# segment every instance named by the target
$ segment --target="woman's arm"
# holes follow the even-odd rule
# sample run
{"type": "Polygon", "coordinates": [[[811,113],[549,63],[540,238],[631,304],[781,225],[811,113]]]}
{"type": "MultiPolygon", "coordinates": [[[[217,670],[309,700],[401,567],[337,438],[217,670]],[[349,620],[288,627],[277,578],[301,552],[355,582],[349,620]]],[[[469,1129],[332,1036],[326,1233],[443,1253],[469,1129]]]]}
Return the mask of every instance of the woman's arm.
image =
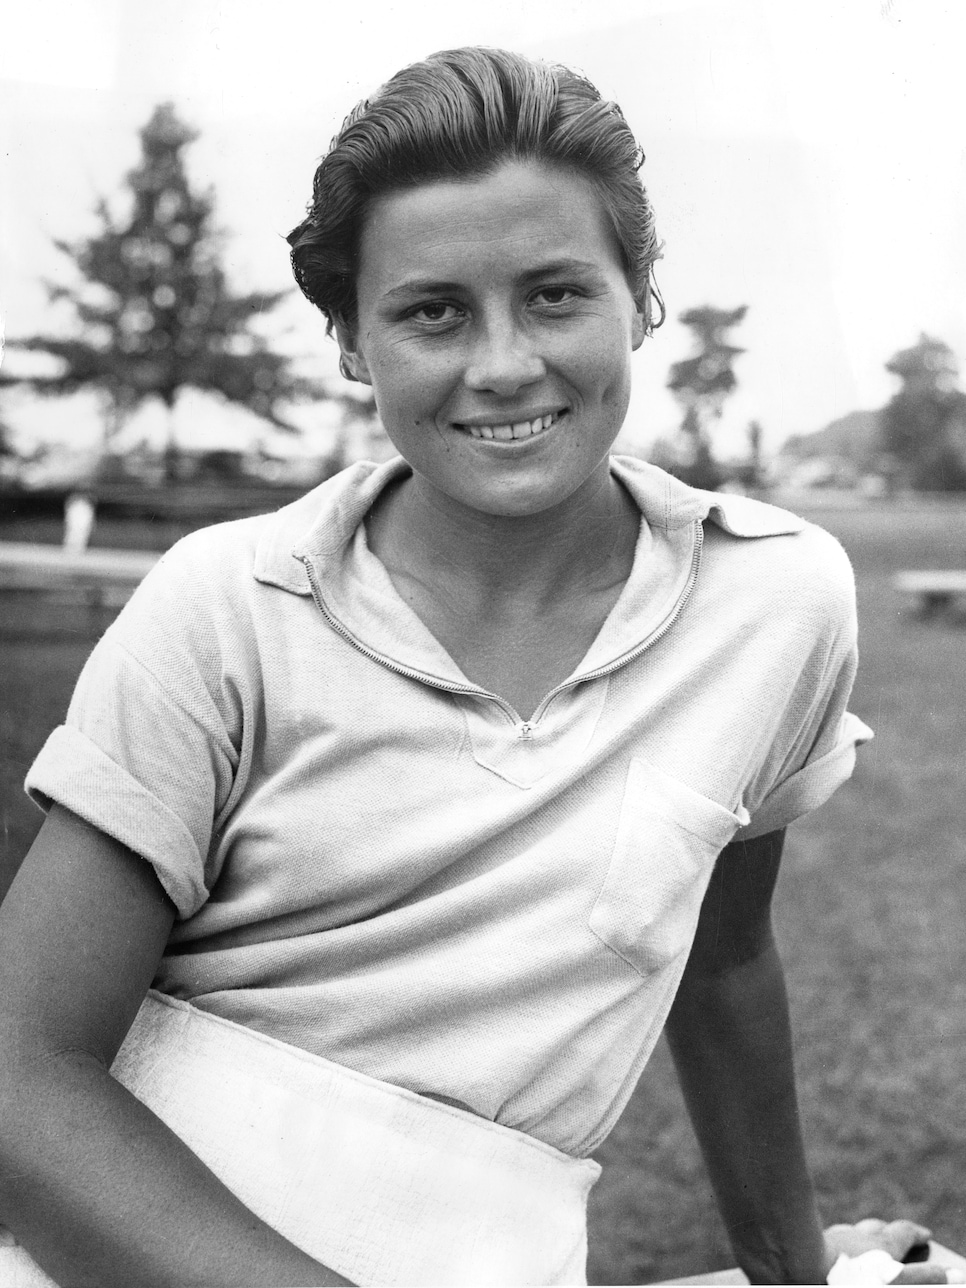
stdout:
{"type": "Polygon", "coordinates": [[[794,1079],[787,1002],[783,974],[771,933],[770,906],[784,835],[780,832],[726,848],[720,857],[703,904],[697,934],[666,1030],[685,1098],[738,1263],[753,1284],[822,1284],[830,1268],[802,1141],[794,1079]]]}
{"type": "Polygon", "coordinates": [[[48,1274],[69,1285],[123,1286],[306,1285],[345,1284],[349,1281],[320,1265],[251,1213],[157,1117],[109,1075],[108,1070],[152,980],[174,919],[174,909],[149,864],[67,811],[54,806],[0,910],[0,1218],[48,1274]]]}
{"type": "MultiPolygon", "coordinates": [[[[727,846],[719,858],[703,906],[690,957],[666,1030],[683,1092],[738,1263],[753,1284],[823,1284],[838,1250],[858,1252],[878,1246],[898,1257],[929,1233],[910,1222],[896,1222],[873,1236],[857,1227],[854,1247],[838,1236],[825,1242],[805,1157],[796,1094],[787,998],[783,972],[773,939],[770,909],[785,836],[782,831],[727,846]]],[[[941,1267],[922,1265],[907,1268],[896,1282],[946,1283],[941,1267]]]]}

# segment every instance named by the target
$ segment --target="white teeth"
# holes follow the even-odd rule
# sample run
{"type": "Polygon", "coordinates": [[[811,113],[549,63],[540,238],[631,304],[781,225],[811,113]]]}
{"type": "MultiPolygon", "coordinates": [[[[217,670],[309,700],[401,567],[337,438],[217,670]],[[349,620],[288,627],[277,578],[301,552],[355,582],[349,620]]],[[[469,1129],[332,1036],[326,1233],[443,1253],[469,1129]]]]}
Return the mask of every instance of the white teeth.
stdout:
{"type": "Polygon", "coordinates": [[[466,425],[472,437],[502,441],[521,440],[547,429],[557,420],[559,413],[549,413],[531,420],[499,425],[466,425]]]}

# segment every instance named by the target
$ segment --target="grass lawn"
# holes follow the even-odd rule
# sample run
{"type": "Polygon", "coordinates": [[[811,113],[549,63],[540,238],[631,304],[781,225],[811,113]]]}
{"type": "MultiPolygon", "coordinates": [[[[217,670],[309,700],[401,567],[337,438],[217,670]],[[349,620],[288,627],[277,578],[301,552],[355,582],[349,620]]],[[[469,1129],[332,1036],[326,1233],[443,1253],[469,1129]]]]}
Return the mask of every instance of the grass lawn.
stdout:
{"type": "MultiPolygon", "coordinates": [[[[930,1224],[939,1240],[966,1253],[966,935],[966,618],[919,622],[890,588],[890,574],[900,567],[966,567],[966,509],[939,505],[920,509],[833,511],[811,515],[841,538],[855,565],[859,588],[862,664],[852,708],[876,729],[877,739],[862,753],[856,775],[825,808],[791,829],[779,897],[778,920],[796,1027],[803,1113],[824,1215],[830,1221],[905,1214],[930,1224]]],[[[592,1198],[591,1283],[634,1284],[731,1263],[664,1049],[661,1045],[619,1124],[598,1155],[606,1170],[592,1198]]],[[[0,601],[0,892],[35,831],[40,816],[21,794],[20,783],[31,758],[63,714],[76,675],[103,622],[76,607],[34,604],[6,595],[0,601]]],[[[123,541],[112,532],[112,544],[156,544],[142,533],[123,541]]],[[[0,538],[31,539],[34,535],[0,530],[0,538]]]]}

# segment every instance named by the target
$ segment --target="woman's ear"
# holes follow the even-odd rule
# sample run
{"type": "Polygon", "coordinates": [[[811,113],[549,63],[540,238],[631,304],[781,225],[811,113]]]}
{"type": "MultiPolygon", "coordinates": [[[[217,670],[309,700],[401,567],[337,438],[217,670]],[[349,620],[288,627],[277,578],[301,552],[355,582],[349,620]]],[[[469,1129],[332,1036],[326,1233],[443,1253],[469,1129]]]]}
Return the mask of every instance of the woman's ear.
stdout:
{"type": "Polygon", "coordinates": [[[640,298],[634,298],[634,312],[631,335],[632,350],[636,351],[641,347],[650,327],[651,318],[652,298],[649,285],[647,283],[640,298]]]}
{"type": "Polygon", "coordinates": [[[372,383],[368,368],[364,358],[355,346],[355,339],[350,329],[343,322],[335,322],[336,335],[341,353],[339,365],[341,373],[347,378],[368,385],[372,383]]]}
{"type": "Polygon", "coordinates": [[[632,322],[631,340],[633,351],[638,350],[642,345],[647,333],[648,321],[647,309],[636,305],[632,322]]]}

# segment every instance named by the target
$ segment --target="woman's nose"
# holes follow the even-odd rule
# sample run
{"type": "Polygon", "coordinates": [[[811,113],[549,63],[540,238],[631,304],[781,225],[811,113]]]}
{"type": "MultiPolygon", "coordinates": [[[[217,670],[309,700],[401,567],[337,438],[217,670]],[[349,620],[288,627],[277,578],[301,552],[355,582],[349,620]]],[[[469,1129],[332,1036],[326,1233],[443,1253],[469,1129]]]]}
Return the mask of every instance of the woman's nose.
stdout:
{"type": "Polygon", "coordinates": [[[544,361],[534,349],[530,339],[521,328],[509,320],[501,320],[483,328],[476,339],[464,377],[468,387],[475,390],[492,392],[503,395],[512,394],[518,389],[541,378],[545,372],[544,361]]]}

